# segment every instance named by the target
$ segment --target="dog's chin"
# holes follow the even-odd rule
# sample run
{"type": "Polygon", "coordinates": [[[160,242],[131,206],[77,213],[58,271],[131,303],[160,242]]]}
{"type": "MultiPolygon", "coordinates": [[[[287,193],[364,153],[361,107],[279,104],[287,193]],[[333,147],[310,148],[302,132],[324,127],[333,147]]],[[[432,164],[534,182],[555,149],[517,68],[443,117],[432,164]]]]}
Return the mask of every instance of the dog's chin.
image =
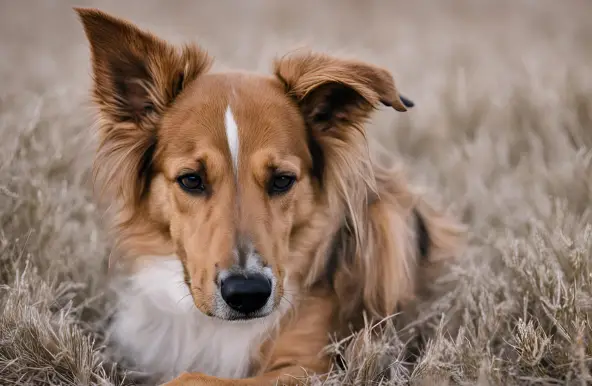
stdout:
{"type": "Polygon", "coordinates": [[[267,317],[273,313],[271,312],[266,312],[268,313],[254,314],[241,314],[233,315],[228,317],[220,318],[221,319],[232,322],[243,322],[254,321],[266,318],[267,317]]]}
{"type": "Polygon", "coordinates": [[[220,307],[216,307],[213,311],[209,310],[206,311],[196,306],[197,310],[204,315],[212,319],[227,322],[238,322],[236,323],[262,320],[276,312],[278,308],[277,306],[271,307],[266,307],[258,311],[246,314],[237,311],[227,306],[220,307]]]}
{"type": "Polygon", "coordinates": [[[270,311],[264,312],[258,312],[247,314],[240,313],[235,311],[229,312],[231,311],[223,312],[205,313],[208,317],[222,321],[233,323],[244,323],[252,321],[256,321],[264,319],[272,314],[276,309],[270,311]]]}

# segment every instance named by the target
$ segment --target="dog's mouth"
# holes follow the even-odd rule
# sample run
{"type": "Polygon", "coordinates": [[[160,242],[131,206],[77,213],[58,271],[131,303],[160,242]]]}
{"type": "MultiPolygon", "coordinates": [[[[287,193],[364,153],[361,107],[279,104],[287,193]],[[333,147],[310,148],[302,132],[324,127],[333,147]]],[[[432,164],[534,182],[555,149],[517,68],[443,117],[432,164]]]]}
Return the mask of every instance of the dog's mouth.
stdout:
{"type": "Polygon", "coordinates": [[[262,319],[270,315],[271,313],[272,312],[268,313],[259,313],[243,314],[239,314],[239,313],[222,317],[216,316],[218,315],[213,315],[213,317],[219,319],[227,321],[234,322],[248,321],[262,319]]]}

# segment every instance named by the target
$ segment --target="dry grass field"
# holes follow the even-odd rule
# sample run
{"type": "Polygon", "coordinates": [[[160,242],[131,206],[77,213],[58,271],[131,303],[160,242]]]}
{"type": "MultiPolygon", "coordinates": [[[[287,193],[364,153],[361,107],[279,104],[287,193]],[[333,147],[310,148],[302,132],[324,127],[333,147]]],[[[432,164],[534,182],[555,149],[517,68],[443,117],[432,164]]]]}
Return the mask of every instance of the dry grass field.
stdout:
{"type": "Polygon", "coordinates": [[[272,58],[302,45],[366,60],[390,68],[402,92],[416,102],[416,108],[405,114],[381,110],[368,128],[371,137],[407,165],[411,180],[423,188],[433,200],[462,218],[469,226],[469,245],[460,263],[441,281],[446,290],[419,305],[415,321],[401,330],[383,327],[380,341],[370,341],[365,333],[327,349],[344,352],[348,369],[333,371],[327,385],[536,384],[584,385],[592,383],[592,25],[591,1],[478,1],[271,1],[258,0],[240,1],[18,1],[0,0],[0,385],[58,384],[62,385],[127,384],[135,379],[122,366],[111,363],[102,343],[102,328],[107,320],[112,297],[106,289],[110,244],[103,228],[102,213],[95,207],[88,173],[94,148],[93,111],[89,98],[90,74],[88,47],[72,5],[94,6],[127,18],[172,41],[197,40],[217,58],[217,66],[269,71],[272,58]],[[354,341],[362,341],[362,352],[349,351],[354,341]],[[409,334],[423,338],[407,344],[409,334]]]}

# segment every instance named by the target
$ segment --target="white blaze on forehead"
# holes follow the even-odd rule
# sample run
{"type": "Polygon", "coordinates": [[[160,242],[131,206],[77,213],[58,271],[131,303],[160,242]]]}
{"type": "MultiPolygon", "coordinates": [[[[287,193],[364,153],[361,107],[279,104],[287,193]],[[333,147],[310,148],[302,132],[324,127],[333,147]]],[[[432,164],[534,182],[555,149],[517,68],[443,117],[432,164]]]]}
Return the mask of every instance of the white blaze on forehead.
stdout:
{"type": "Polygon", "coordinates": [[[228,143],[233,164],[235,175],[238,170],[238,163],[239,141],[238,128],[233,116],[230,106],[228,106],[225,113],[225,126],[227,138],[228,143]]]}

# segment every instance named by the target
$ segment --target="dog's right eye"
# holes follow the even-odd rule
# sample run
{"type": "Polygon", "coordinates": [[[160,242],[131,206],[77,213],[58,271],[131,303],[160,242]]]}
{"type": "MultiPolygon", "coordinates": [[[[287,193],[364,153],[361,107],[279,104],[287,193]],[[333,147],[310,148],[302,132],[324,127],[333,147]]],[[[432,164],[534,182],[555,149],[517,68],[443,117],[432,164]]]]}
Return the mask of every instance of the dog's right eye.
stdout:
{"type": "Polygon", "coordinates": [[[186,191],[190,193],[197,194],[201,193],[205,191],[205,186],[203,182],[202,178],[199,174],[193,173],[188,173],[190,174],[185,174],[179,177],[178,177],[177,181],[181,188],[186,191]]]}

